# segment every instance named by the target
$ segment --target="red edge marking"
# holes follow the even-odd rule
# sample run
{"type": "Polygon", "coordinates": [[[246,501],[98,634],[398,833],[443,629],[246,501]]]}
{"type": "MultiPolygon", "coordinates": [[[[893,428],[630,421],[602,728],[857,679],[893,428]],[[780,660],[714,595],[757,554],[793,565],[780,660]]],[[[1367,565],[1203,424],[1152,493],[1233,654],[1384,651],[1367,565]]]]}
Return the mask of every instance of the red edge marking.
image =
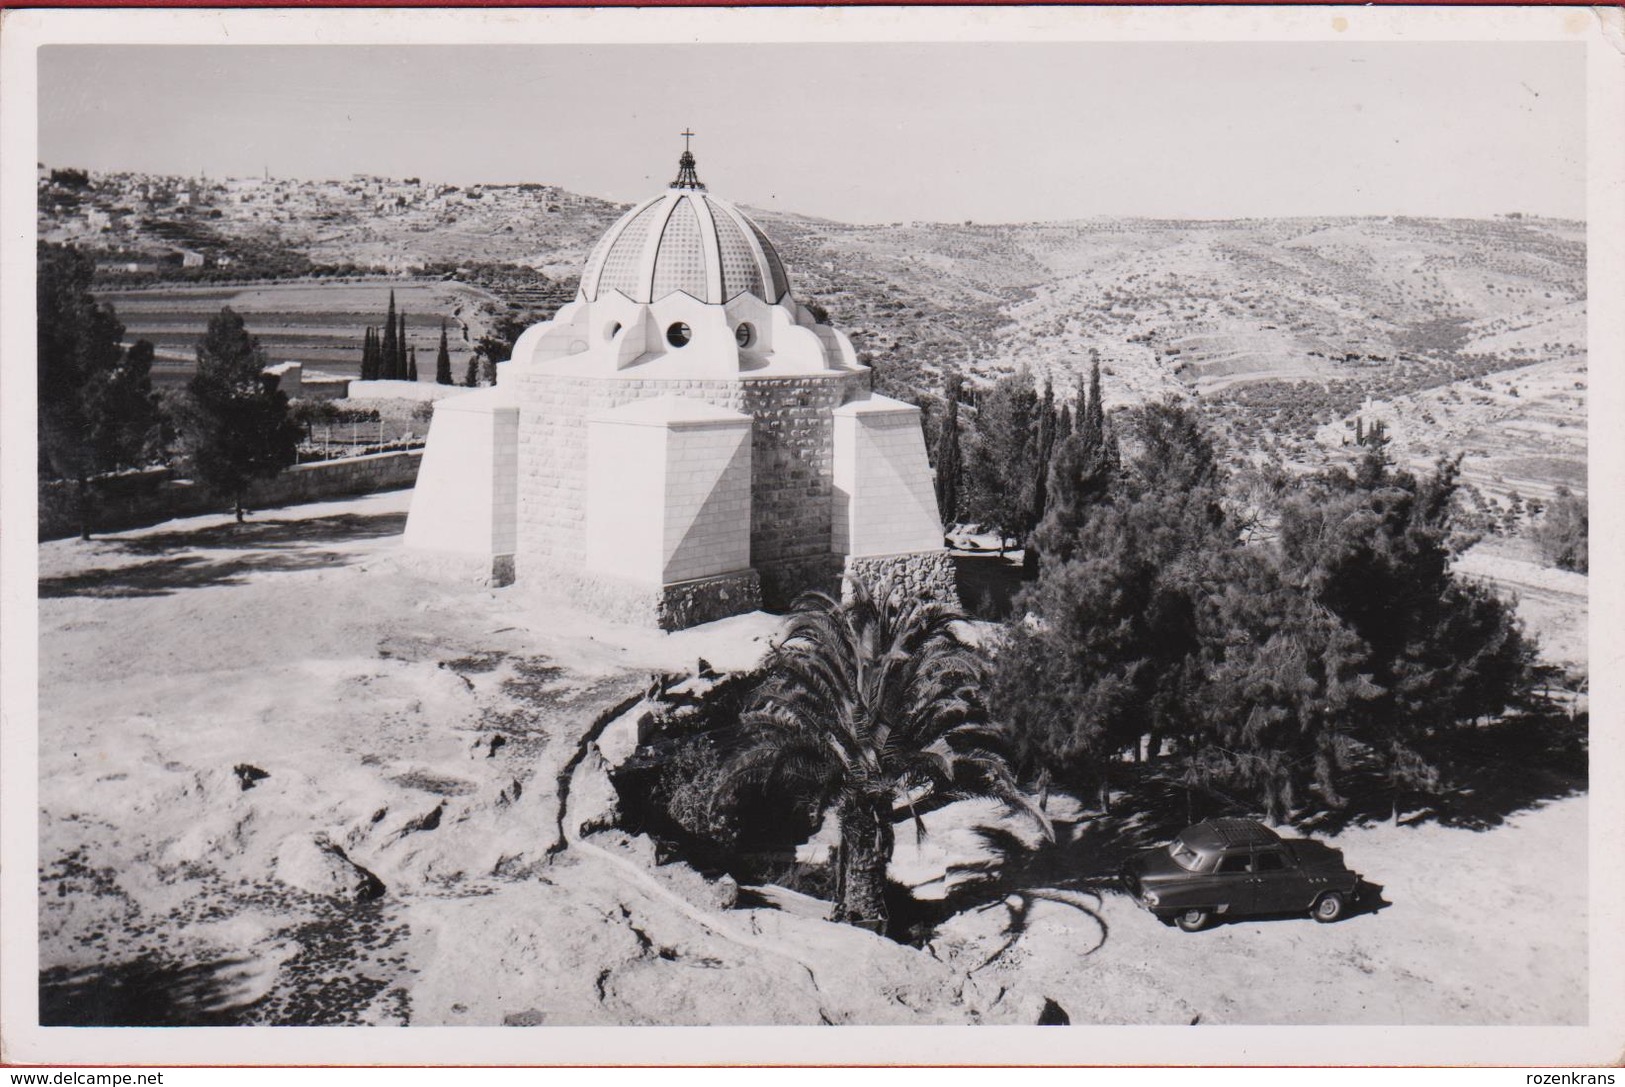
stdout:
{"type": "MultiPolygon", "coordinates": [[[[0,10],[36,9],[169,8],[247,9],[273,8],[290,9],[333,9],[368,8],[382,11],[404,8],[466,9],[523,7],[536,9],[678,7],[857,7],[878,6],[935,7],[980,6],[1035,6],[1074,7],[1121,6],[1123,0],[908,0],[827,0],[811,5],[808,0],[763,0],[750,4],[719,4],[709,0],[524,0],[490,0],[481,4],[467,0],[407,0],[384,6],[373,0],[176,0],[20,0],[14,3],[0,2],[0,10]]],[[[1527,6],[1586,8],[1590,5],[1564,0],[1384,0],[1361,7],[1444,6],[1448,7],[1527,6]]],[[[1133,0],[1139,6],[1170,7],[1221,6],[1260,6],[1256,0],[1133,0]]],[[[1281,0],[1264,6],[1285,7],[1321,7],[1330,0],[1281,0]]]]}

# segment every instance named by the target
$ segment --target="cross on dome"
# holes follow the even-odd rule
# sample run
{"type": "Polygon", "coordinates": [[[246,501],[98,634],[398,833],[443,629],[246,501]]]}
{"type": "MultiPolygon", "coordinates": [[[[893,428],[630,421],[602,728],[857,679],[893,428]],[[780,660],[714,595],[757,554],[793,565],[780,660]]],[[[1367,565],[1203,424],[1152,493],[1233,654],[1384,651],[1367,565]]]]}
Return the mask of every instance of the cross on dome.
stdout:
{"type": "Polygon", "coordinates": [[[686,128],[681,134],[685,140],[685,149],[679,160],[679,174],[670,187],[705,191],[706,186],[699,181],[696,172],[696,161],[690,149],[689,141],[696,134],[686,128]]]}

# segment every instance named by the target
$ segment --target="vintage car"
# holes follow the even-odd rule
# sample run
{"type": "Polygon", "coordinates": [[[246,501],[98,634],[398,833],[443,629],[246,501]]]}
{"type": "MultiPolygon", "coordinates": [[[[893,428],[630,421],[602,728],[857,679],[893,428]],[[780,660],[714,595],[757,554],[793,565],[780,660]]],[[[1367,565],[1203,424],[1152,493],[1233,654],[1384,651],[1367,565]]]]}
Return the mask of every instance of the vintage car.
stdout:
{"type": "Polygon", "coordinates": [[[1166,846],[1143,851],[1126,861],[1120,873],[1123,886],[1141,907],[1191,933],[1207,927],[1215,918],[1310,911],[1318,922],[1334,922],[1341,918],[1354,900],[1360,877],[1345,865],[1341,851],[1312,840],[1282,838],[1268,827],[1248,819],[1211,819],[1187,828],[1166,846]]]}

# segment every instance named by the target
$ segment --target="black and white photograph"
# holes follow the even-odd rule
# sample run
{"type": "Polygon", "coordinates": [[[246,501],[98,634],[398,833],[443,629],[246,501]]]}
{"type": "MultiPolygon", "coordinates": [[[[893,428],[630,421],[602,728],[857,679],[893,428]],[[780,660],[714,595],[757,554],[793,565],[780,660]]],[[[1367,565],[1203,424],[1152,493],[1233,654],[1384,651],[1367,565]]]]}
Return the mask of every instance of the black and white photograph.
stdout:
{"type": "Polygon", "coordinates": [[[1328,9],[9,12],[4,27],[3,563],[5,1059],[20,1062],[445,1063],[1610,1064],[1623,1046],[1618,637],[1619,376],[1624,28],[1618,9],[1328,9]]]}

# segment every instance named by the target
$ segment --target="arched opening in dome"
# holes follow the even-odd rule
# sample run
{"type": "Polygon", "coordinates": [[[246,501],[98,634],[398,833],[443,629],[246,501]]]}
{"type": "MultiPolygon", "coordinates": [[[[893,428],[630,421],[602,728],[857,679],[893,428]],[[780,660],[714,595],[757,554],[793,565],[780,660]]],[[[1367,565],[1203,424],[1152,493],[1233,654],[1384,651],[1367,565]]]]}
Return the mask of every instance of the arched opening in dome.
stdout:
{"type": "Polygon", "coordinates": [[[683,322],[675,322],[666,329],[666,341],[673,346],[679,348],[687,345],[692,339],[692,330],[688,324],[683,322]]]}

